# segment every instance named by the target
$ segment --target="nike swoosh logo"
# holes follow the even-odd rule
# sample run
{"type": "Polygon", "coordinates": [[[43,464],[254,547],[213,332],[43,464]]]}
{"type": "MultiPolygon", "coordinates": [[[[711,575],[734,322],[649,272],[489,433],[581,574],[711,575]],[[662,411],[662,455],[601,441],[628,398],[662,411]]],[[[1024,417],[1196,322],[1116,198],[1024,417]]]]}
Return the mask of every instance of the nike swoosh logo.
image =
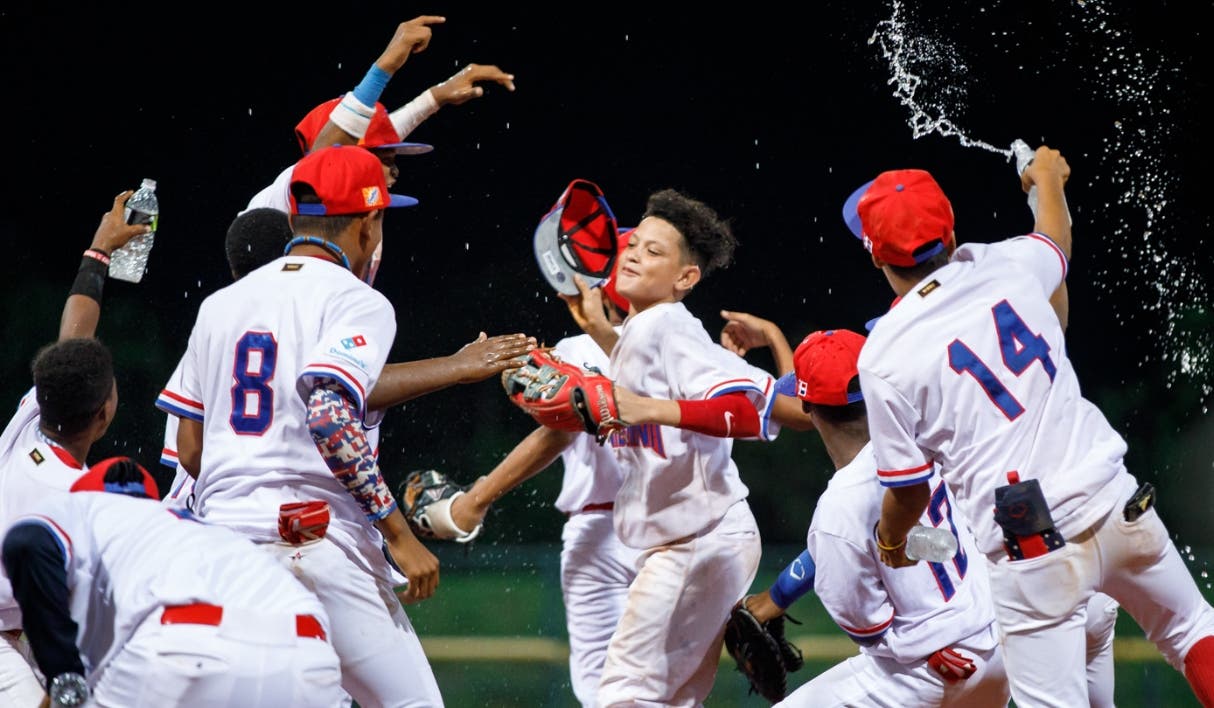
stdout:
{"type": "Polygon", "coordinates": [[[731,411],[727,411],[723,413],[726,426],[726,437],[730,437],[732,429],[732,420],[734,415],[731,411]]]}

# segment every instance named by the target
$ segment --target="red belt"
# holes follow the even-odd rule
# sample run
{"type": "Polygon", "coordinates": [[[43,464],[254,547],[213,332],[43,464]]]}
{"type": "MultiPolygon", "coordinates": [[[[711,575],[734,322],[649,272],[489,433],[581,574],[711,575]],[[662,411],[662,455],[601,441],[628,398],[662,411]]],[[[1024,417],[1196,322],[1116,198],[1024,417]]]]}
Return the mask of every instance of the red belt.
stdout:
{"type": "MultiPolygon", "coordinates": [[[[161,624],[193,624],[217,626],[221,623],[223,612],[223,607],[201,603],[189,604],[191,605],[169,606],[164,609],[161,619],[161,624]]],[[[326,639],[326,634],[320,622],[313,615],[296,615],[296,636],[308,638],[326,639]]]]}
{"type": "Polygon", "coordinates": [[[568,516],[581,513],[596,511],[613,510],[614,506],[614,502],[608,501],[610,502],[595,503],[587,504],[579,510],[574,512],[570,512],[568,516]]]}

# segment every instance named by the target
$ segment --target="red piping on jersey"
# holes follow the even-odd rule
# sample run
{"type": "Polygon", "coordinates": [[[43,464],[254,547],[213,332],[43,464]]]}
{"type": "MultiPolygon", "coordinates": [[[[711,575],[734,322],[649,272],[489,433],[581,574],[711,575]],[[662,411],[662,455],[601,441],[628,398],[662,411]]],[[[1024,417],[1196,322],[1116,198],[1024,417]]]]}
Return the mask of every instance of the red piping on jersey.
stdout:
{"type": "Polygon", "coordinates": [[[879,477],[887,477],[900,476],[917,473],[927,469],[933,466],[933,462],[929,462],[917,467],[900,470],[884,470],[878,469],[878,473],[879,477]]]}
{"type": "Polygon", "coordinates": [[[1046,235],[1039,232],[1034,232],[1027,235],[1028,237],[1043,241],[1052,248],[1052,249],[1059,258],[1062,271],[1064,281],[1068,272],[1068,264],[1065,255],[1057,244],[1046,235]]]}
{"type": "Polygon", "coordinates": [[[68,451],[57,445],[52,443],[48,443],[49,447],[60,460],[66,465],[74,469],[83,470],[83,465],[74,458],[68,451]]]}
{"type": "Polygon", "coordinates": [[[192,400],[176,394],[166,389],[167,390],[162,390],[161,395],[173,399],[189,406],[196,407],[201,410],[205,408],[201,402],[192,400]]]}
{"type": "Polygon", "coordinates": [[[65,556],[65,568],[71,563],[72,557],[74,555],[73,546],[70,536],[59,524],[49,517],[43,515],[35,514],[31,518],[44,522],[52,528],[53,533],[57,534],[62,540],[64,546],[65,556]]]}
{"type": "Polygon", "coordinates": [[[361,399],[365,400],[365,392],[358,380],[345,370],[333,364],[321,363],[315,363],[304,367],[305,372],[311,369],[316,369],[333,370],[340,374],[343,380],[347,380],[357,389],[357,393],[361,399]]]}
{"type": "Polygon", "coordinates": [[[885,621],[866,628],[853,628],[841,623],[839,625],[844,631],[851,635],[864,637],[868,635],[877,634],[886,630],[891,625],[894,618],[894,614],[892,610],[890,617],[885,621]]]}

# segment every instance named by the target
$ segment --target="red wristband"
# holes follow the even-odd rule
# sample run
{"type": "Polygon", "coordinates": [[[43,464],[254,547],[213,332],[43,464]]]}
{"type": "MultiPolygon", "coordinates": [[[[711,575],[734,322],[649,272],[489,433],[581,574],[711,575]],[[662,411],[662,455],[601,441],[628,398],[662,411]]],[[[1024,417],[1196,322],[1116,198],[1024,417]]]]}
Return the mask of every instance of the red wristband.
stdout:
{"type": "Polygon", "coordinates": [[[83,251],[83,256],[92,258],[99,261],[108,267],[111,262],[109,255],[100,249],[90,248],[83,251]]]}

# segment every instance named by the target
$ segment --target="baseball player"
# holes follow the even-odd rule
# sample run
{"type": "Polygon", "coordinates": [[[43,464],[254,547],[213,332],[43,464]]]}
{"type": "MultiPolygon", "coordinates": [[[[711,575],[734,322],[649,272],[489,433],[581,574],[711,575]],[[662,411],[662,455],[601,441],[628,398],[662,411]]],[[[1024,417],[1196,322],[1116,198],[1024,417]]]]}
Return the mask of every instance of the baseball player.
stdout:
{"type": "Polygon", "coordinates": [[[113,458],[97,464],[71,486],[72,493],[51,495],[31,506],[3,537],[2,558],[22,611],[33,652],[43,674],[49,678],[49,692],[54,706],[93,705],[159,708],[163,706],[267,706],[298,705],[332,708],[340,699],[338,659],[327,639],[330,623],[319,600],[273,558],[230,529],[201,523],[187,512],[174,513],[159,506],[155,482],[145,470],[128,458],[113,458]]]}
{"type": "MultiPolygon", "coordinates": [[[[848,432],[848,426],[832,424],[832,417],[866,420],[862,395],[856,390],[848,394],[858,399],[843,408],[814,401],[811,391],[829,391],[832,378],[841,379],[843,374],[851,373],[845,385],[857,389],[855,353],[837,345],[852,342],[857,351],[862,342],[854,333],[842,333],[840,342],[830,342],[819,334],[814,341],[807,337],[797,351],[801,372],[783,376],[777,383],[777,393],[800,397],[809,415],[818,414],[814,421],[835,464],[839,438],[848,432]],[[798,381],[806,381],[803,395],[798,381]]],[[[792,604],[820,584],[831,587],[828,595],[846,606],[855,597],[839,587],[850,588],[855,579],[851,565],[845,573],[830,565],[820,574],[808,548],[786,566],[768,590],[744,598],[747,607],[761,623],[783,614],[792,604]]],[[[1096,593],[1088,600],[1086,636],[1087,661],[1086,668],[1090,708],[1113,708],[1113,642],[1118,603],[1104,593],[1096,593]]],[[[812,539],[817,528],[820,545],[845,543],[842,539],[821,530],[835,524],[818,523],[819,516],[838,522],[840,515],[855,513],[856,505],[847,502],[863,501],[864,495],[855,493],[868,488],[873,498],[872,521],[878,517],[882,490],[875,480],[846,486],[838,473],[818,502],[809,534],[812,539]]],[[[722,311],[728,322],[721,334],[722,344],[742,355],[755,348],[771,346],[778,362],[789,348],[781,330],[772,322],[747,313],[722,311]]],[[[847,465],[847,470],[861,464],[870,474],[874,470],[867,427],[850,426],[857,444],[863,443],[863,459],[855,455],[847,465]]],[[[967,579],[965,596],[978,607],[978,612],[994,617],[990,596],[974,592],[974,582],[967,579]]],[[[799,691],[787,700],[792,706],[804,699],[819,705],[824,699],[816,678],[813,690],[799,691]]],[[[894,577],[885,588],[894,609],[910,606],[896,601],[897,591],[907,579],[894,577]]],[[[881,576],[891,571],[880,564],[878,554],[865,555],[862,562],[881,576]]],[[[957,535],[972,546],[972,537],[960,514],[949,517],[952,524],[963,523],[957,535]]],[[[949,627],[953,609],[945,604],[940,627],[949,627]]],[[[945,696],[945,702],[955,704],[958,696],[970,694],[968,690],[945,696]]],[[[847,671],[839,668],[835,676],[821,682],[831,684],[847,671]]],[[[973,564],[974,572],[986,576],[985,564],[973,564]]],[[[847,610],[835,611],[826,606],[832,617],[845,617],[847,610]]],[[[934,526],[934,518],[919,519],[921,524],[934,526]]],[[[927,696],[940,694],[934,687],[924,692],[927,696]]],[[[943,489],[943,499],[952,500],[950,491],[943,489]]],[[[887,661],[890,669],[899,670],[901,666],[887,661]]],[[[861,653],[873,652],[877,645],[871,645],[861,653]]],[[[859,545],[871,547],[871,538],[859,545]]],[[[1004,688],[1003,706],[1009,689],[1004,688]]],[[[936,617],[928,621],[936,625],[936,617]]]]}
{"type": "MultiPolygon", "coordinates": [[[[481,525],[492,503],[561,458],[563,469],[562,487],[553,505],[568,517],[561,532],[561,586],[570,650],[569,662],[572,691],[583,706],[594,706],[608,645],[625,605],[629,586],[635,577],[640,551],[622,544],[613,527],[614,502],[623,476],[611,449],[595,443],[594,437],[540,426],[520,442],[494,469],[474,483],[465,494],[455,498],[451,505],[451,516],[458,529],[474,529],[481,525]]],[[[563,360],[606,371],[610,365],[607,355],[587,333],[559,339],[552,351],[563,360]]],[[[608,320],[618,326],[629,306],[615,289],[613,280],[600,287],[589,289],[576,306],[605,308],[608,320]]]]}
{"type": "Polygon", "coordinates": [[[438,561],[412,534],[378,468],[364,430],[378,424],[380,415],[367,409],[367,393],[375,387],[396,330],[393,306],[363,280],[382,233],[385,209],[416,204],[415,198],[389,194],[381,165],[371,152],[351,146],[334,146],[311,152],[295,166],[292,184],[292,225],[296,235],[286,255],[210,295],[201,305],[184,358],[180,386],[163,390],[157,405],[179,416],[178,458],[197,478],[195,508],[206,520],[238,530],[263,545],[279,542],[278,519],[300,505],[317,504],[330,521],[307,530],[316,543],[274,549],[323,603],[332,621],[332,642],[342,663],[342,686],[359,705],[442,704],[441,696],[420,643],[393,589],[393,562],[408,579],[407,603],[430,597],[438,583],[438,561]]]}
{"type": "MultiPolygon", "coordinates": [[[[108,269],[109,254],[135,236],[147,232],[147,225],[127,225],[123,217],[124,203],[134,192],[128,190],[115,197],[111,209],[104,215],[82,260],[61,317],[58,343],[42,348],[33,363],[34,387],[22,397],[15,414],[0,436],[0,536],[7,530],[15,518],[40,499],[66,490],[85,470],[90,446],[104,435],[117,410],[117,392],[110,350],[94,338],[100,314],[103,289],[108,269]]],[[[0,572],[0,705],[36,705],[43,695],[43,685],[26,658],[22,639],[22,615],[5,572],[0,572]]]]}
{"type": "Polygon", "coordinates": [[[587,331],[608,351],[620,417],[630,425],[608,439],[625,476],[614,506],[614,527],[623,543],[642,551],[637,576],[630,589],[624,613],[610,642],[597,697],[599,706],[650,704],[689,706],[702,702],[712,687],[722,646],[721,622],[754,578],[761,549],[758,530],[746,500],[747,491],[730,456],[733,438],[772,439],[780,425],[771,419],[772,378],[714,343],[681,301],[706,274],[729,263],[736,242],[728,226],[709,207],[670,189],[650,195],[643,220],[630,234],[616,271],[616,289],[632,306],[617,338],[606,319],[588,323],[587,331]]]}
{"type": "Polygon", "coordinates": [[[781,379],[780,393],[797,396],[814,421],[836,470],[817,503],[807,536],[807,558],[803,561],[804,575],[813,575],[813,588],[831,617],[860,647],[860,652],[799,687],[780,705],[807,706],[901,705],[906,706],[1006,706],[1010,693],[999,648],[985,565],[978,561],[975,543],[966,523],[954,519],[954,499],[940,479],[931,477],[932,501],[917,523],[950,531],[957,540],[957,553],[947,562],[918,564],[911,573],[882,565],[873,532],[880,515],[883,489],[877,480],[856,364],[865,337],[847,330],[826,330],[809,334],[795,351],[796,372],[781,379]]]}
{"type": "Polygon", "coordinates": [[[1038,210],[1034,233],[988,245],[971,243],[956,249],[951,205],[934,179],[923,170],[890,170],[857,191],[845,206],[845,218],[860,235],[899,299],[876,323],[858,362],[880,478],[887,490],[877,539],[887,566],[904,566],[906,533],[929,504],[933,490],[928,479],[934,466],[953,492],[990,567],[991,586],[1016,705],[1087,705],[1084,628],[1089,597],[1101,590],[1120,602],[1177,671],[1182,671],[1204,706],[1214,703],[1214,611],[1203,597],[1154,509],[1154,488],[1139,484],[1124,466],[1125,443],[1096,407],[1083,398],[1065,347],[1065,280],[1071,249],[1071,229],[1063,191],[1071,169],[1059,152],[1042,145],[1022,175],[1022,187],[1037,189],[1038,210]]]}
{"type": "MultiPolygon", "coordinates": [[[[401,404],[418,396],[460,383],[477,382],[498,374],[511,366],[511,359],[535,347],[535,340],[521,333],[489,337],[482,332],[478,338],[450,356],[388,364],[368,398],[368,407],[377,411],[401,404]]],[[[283,250],[293,236],[287,214],[269,206],[243,211],[231,222],[225,238],[225,254],[234,280],[282,256],[283,250]]],[[[162,502],[169,506],[190,508],[195,480],[179,463],[177,450],[178,416],[169,413],[166,418],[164,442],[160,462],[175,470],[175,478],[162,502]]],[[[171,377],[168,388],[175,389],[180,385],[181,367],[180,362],[171,377]]],[[[377,451],[378,427],[367,432],[372,448],[377,451]]]]}

